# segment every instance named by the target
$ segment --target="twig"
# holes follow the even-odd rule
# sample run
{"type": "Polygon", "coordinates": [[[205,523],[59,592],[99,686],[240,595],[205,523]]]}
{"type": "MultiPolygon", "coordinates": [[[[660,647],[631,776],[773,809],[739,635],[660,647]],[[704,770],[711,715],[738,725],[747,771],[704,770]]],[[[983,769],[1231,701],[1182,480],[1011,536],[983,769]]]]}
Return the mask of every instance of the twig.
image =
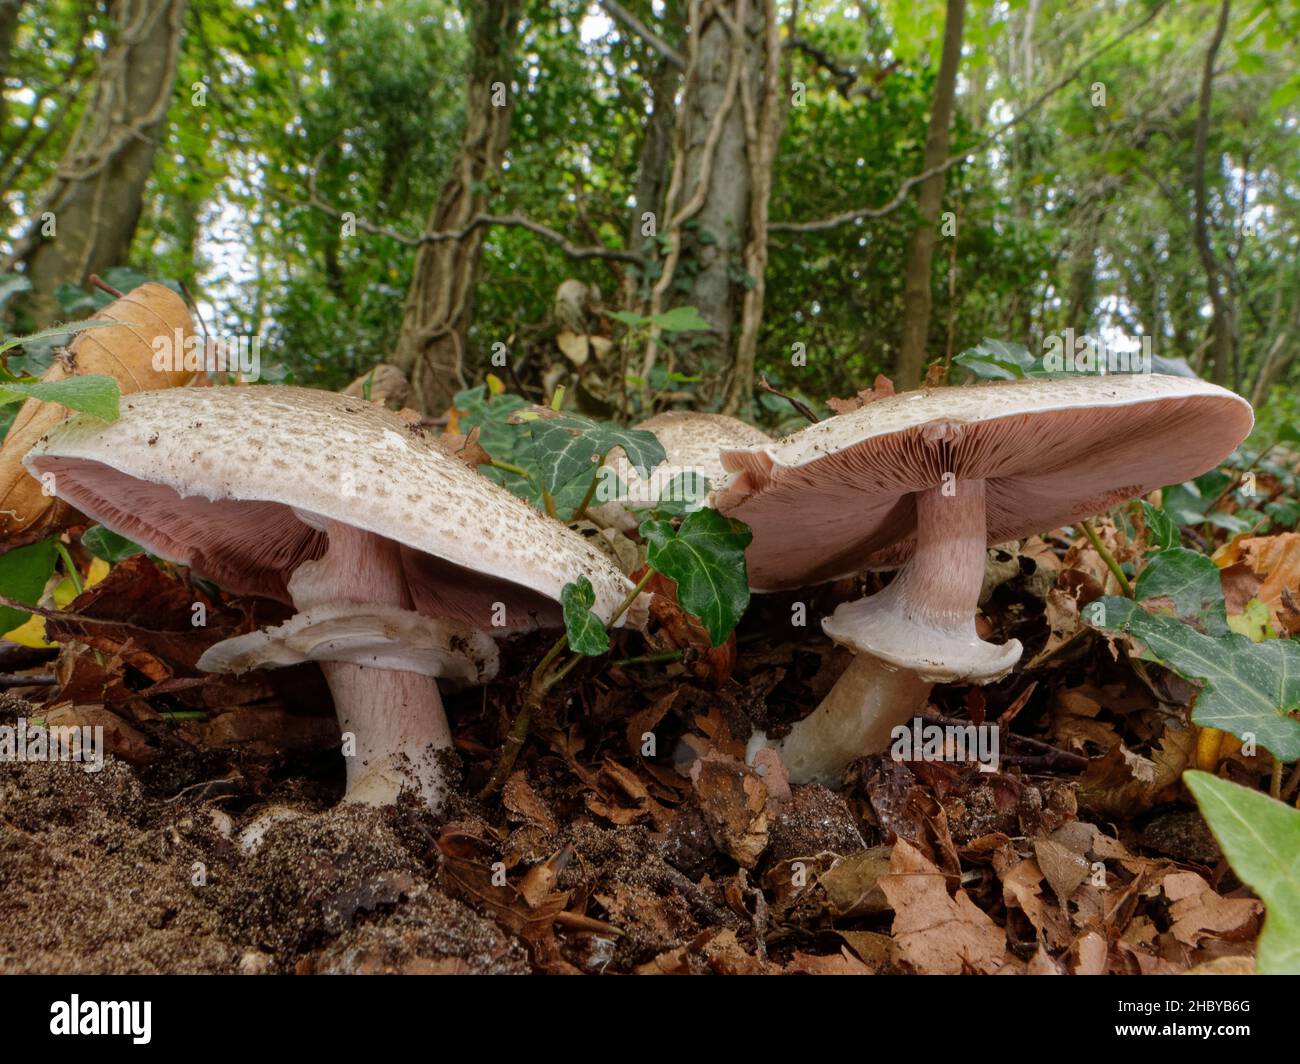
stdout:
{"type": "Polygon", "coordinates": [[[599,0],[600,6],[657,52],[677,69],[685,71],[686,65],[685,57],[662,38],[656,34],[639,19],[615,0],[599,0]]]}
{"type": "Polygon", "coordinates": [[[89,284],[111,295],[115,298],[122,298],[124,293],[110,285],[96,274],[91,274],[88,279],[89,284]]]}
{"type": "Polygon", "coordinates": [[[761,374],[759,384],[760,390],[777,396],[788,401],[796,411],[810,422],[814,424],[818,423],[820,419],[813,410],[800,400],[773,387],[767,379],[765,374],[761,374]]]}
{"type": "Polygon", "coordinates": [[[6,689],[15,687],[36,686],[53,686],[57,685],[57,679],[51,675],[43,675],[29,676],[14,674],[0,674],[0,689],[6,689]]]}

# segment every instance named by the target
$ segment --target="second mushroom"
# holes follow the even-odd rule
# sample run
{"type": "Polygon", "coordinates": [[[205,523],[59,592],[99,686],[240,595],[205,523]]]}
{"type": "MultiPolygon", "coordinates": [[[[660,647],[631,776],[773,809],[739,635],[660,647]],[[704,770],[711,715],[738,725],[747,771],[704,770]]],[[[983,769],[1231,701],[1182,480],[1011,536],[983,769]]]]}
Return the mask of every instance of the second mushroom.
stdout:
{"type": "Polygon", "coordinates": [[[819,706],[776,745],[793,781],[835,781],[850,760],[887,749],[894,729],[920,711],[934,682],[964,681],[985,684],[1005,676],[1021,657],[1020,643],[990,644],[979,637],[975,622],[987,547],[1072,523],[1164,485],[1183,482],[1214,467],[1244,439],[1254,422],[1250,405],[1235,394],[1197,379],[1150,374],[1015,382],[902,393],[809,427],[776,444],[726,452],[722,458],[734,479],[715,496],[720,510],[749,524],[754,534],[747,558],[752,587],[769,591],[802,587],[870,569],[899,571],[880,593],[839,606],[822,624],[827,636],[854,652],[855,658],[819,706]]]}

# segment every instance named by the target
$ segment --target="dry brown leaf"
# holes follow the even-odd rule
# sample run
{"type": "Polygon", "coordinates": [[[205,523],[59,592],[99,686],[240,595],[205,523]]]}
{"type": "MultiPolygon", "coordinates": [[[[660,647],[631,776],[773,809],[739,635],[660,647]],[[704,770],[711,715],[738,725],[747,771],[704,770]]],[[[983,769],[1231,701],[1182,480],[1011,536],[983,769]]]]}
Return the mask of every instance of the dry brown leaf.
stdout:
{"type": "Polygon", "coordinates": [[[1253,596],[1268,606],[1271,618],[1279,631],[1284,628],[1279,616],[1284,610],[1283,593],[1289,590],[1293,596],[1300,590],[1300,532],[1285,532],[1276,535],[1237,537],[1214,554],[1214,561],[1224,570],[1243,564],[1261,581],[1253,596]]]}
{"type": "Polygon", "coordinates": [[[1034,859],[1025,859],[1007,871],[1002,877],[1004,902],[1009,906],[1013,905],[1023,911],[1041,938],[1051,948],[1061,948],[1069,942],[1068,924],[1059,907],[1043,896],[1040,888],[1044,874],[1034,859]]]}
{"type": "Polygon", "coordinates": [[[691,776],[702,813],[716,845],[745,868],[753,868],[768,843],[767,790],[761,778],[743,763],[712,754],[692,764],[691,776]]]}
{"type": "MultiPolygon", "coordinates": [[[[163,285],[147,282],[95,313],[94,317],[123,323],[79,333],[70,346],[67,359],[56,359],[41,380],[55,381],[78,375],[103,374],[115,378],[122,394],[182,386],[194,376],[192,370],[166,371],[153,368],[155,339],[172,338],[178,329],[186,341],[193,335],[193,322],[182,299],[163,285]]],[[[25,471],[20,460],[45,433],[68,417],[69,411],[57,403],[29,400],[22,405],[0,449],[0,552],[8,551],[59,531],[74,522],[76,511],[52,496],[43,495],[41,485],[25,471]]]]}
{"type": "Polygon", "coordinates": [[[892,931],[899,958],[921,974],[960,974],[967,970],[989,974],[1001,966],[1006,950],[1005,933],[959,889],[954,897],[948,894],[946,877],[914,847],[901,838],[894,845],[889,874],[880,878],[880,885],[895,912],[892,931]]]}
{"type": "Polygon", "coordinates": [[[1082,855],[1051,839],[1040,838],[1032,840],[1038,864],[1053,891],[1061,902],[1065,902],[1090,873],[1090,865],[1082,855]]]}
{"type": "Polygon", "coordinates": [[[1226,898],[1220,895],[1196,872],[1175,872],[1163,878],[1162,887],[1171,904],[1170,914],[1174,921],[1171,931],[1178,941],[1189,946],[1197,946],[1208,936],[1236,939],[1250,937],[1255,929],[1257,918],[1263,911],[1262,903],[1252,898],[1226,898]]]}
{"type": "Polygon", "coordinates": [[[875,974],[873,969],[856,957],[845,946],[839,954],[823,955],[814,955],[795,951],[790,962],[783,968],[783,974],[792,975],[870,975],[875,974]]]}

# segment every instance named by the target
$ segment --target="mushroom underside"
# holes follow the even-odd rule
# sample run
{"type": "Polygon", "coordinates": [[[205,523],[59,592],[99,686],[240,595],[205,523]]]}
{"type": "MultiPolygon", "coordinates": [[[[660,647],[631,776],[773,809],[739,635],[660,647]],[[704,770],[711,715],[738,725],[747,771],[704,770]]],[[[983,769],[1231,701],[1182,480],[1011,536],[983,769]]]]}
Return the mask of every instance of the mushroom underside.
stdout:
{"type": "Polygon", "coordinates": [[[984,642],[976,631],[975,618],[986,553],[985,483],[979,480],[949,480],[915,495],[916,547],[912,557],[883,592],[842,605],[822,623],[830,638],[854,651],[855,659],[815,711],[797,724],[778,746],[792,782],[834,781],[852,759],[887,749],[892,732],[920,710],[934,682],[964,680],[984,684],[1005,676],[1021,657],[1021,644],[1015,639],[1001,646],[984,642]]]}
{"type": "Polygon", "coordinates": [[[169,486],[146,482],[93,460],[44,456],[36,472],[55,474],[59,495],[102,524],[165,559],[179,563],[235,592],[265,596],[292,604],[298,613],[283,625],[227,640],[210,648],[198,664],[209,671],[235,671],[315,660],[321,664],[344,736],[348,800],[387,805],[403,790],[413,791],[433,809],[445,798],[451,737],[438,687],[439,676],[455,684],[482,682],[496,673],[498,658],[490,633],[504,635],[560,624],[560,607],[546,596],[498,578],[487,577],[386,538],[274,502],[182,496],[169,486]]]}

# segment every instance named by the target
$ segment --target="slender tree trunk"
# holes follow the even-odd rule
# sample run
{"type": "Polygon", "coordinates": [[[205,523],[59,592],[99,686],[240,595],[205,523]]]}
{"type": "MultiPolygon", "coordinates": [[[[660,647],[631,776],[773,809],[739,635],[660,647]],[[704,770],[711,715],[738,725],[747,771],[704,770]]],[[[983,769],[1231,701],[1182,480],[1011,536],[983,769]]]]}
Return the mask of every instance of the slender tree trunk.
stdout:
{"type": "Polygon", "coordinates": [[[60,283],[82,284],[89,275],[126,262],[141,211],[143,198],[171,98],[183,35],[186,0],[116,0],[110,10],[118,32],[99,63],[93,96],[14,258],[22,262],[33,287],[26,306],[38,325],[48,325],[58,315],[54,293],[60,283]]]}
{"type": "Polygon", "coordinates": [[[1230,291],[1224,283],[1210,235],[1206,177],[1209,129],[1211,120],[1214,66],[1218,51],[1225,35],[1230,13],[1230,0],[1222,0],[1215,30],[1206,52],[1200,89],[1198,114],[1195,134],[1193,183],[1195,200],[1194,239],[1206,277],[1207,289],[1213,312],[1212,381],[1227,386],[1232,378],[1235,331],[1235,309],[1230,291]]]}
{"type": "Polygon", "coordinates": [[[759,99],[755,99],[742,81],[742,101],[746,127],[747,153],[751,180],[748,236],[744,255],[745,271],[750,282],[743,295],[739,338],[723,409],[728,415],[747,412],[752,400],[754,371],[765,297],[765,276],[768,257],[768,215],[772,183],[772,171],[786,116],[781,74],[782,48],[775,0],[763,0],[765,33],[763,74],[759,99]]]}
{"type": "MultiPolygon", "coordinates": [[[[746,285],[746,249],[751,234],[753,176],[749,165],[744,96],[755,102],[764,98],[765,16],[761,0],[730,0],[714,7],[690,0],[687,71],[678,118],[673,168],[665,201],[668,249],[662,271],[652,291],[650,309],[653,314],[675,305],[693,305],[711,326],[706,343],[693,342],[693,352],[707,381],[700,394],[705,401],[718,396],[709,393],[727,378],[735,357],[735,325],[746,285]],[[676,285],[678,264],[684,259],[694,268],[684,293],[676,285]]],[[[642,376],[648,377],[657,360],[660,338],[653,335],[643,359],[642,376]]]]}
{"type": "MultiPolygon", "coordinates": [[[[465,120],[459,150],[430,217],[426,232],[462,232],[488,205],[487,183],[498,173],[509,138],[512,101],[510,89],[521,0],[466,0],[472,47],[467,73],[465,120]]],[[[455,393],[465,386],[465,344],[472,317],[472,303],[485,231],[477,226],[464,236],[423,243],[418,251],[393,361],[409,377],[413,402],[427,415],[445,410],[455,393]]]]}
{"type": "MultiPolygon", "coordinates": [[[[918,200],[918,222],[911,238],[904,282],[905,302],[901,343],[894,370],[895,384],[901,391],[918,387],[924,365],[932,302],[932,262],[936,236],[936,225],[943,199],[945,176],[941,171],[921,182],[918,200]]],[[[925,170],[941,165],[949,155],[949,130],[954,104],[957,74],[960,62],[966,0],[948,0],[942,54],[931,112],[923,163],[925,170]]]]}
{"type": "MultiPolygon", "coordinates": [[[[676,97],[682,81],[680,69],[665,57],[659,57],[647,82],[651,99],[651,111],[647,118],[639,154],[635,193],[635,205],[628,222],[628,247],[644,248],[651,258],[657,258],[658,243],[646,233],[644,214],[654,215],[656,232],[663,223],[665,201],[673,152],[673,133],[677,116],[676,97]]],[[[627,270],[624,275],[623,303],[627,309],[643,309],[648,281],[635,270],[627,270]]],[[[666,16],[662,23],[666,27],[672,24],[671,19],[681,17],[675,3],[666,7],[666,16]]],[[[680,44],[680,39],[669,39],[668,43],[675,48],[680,44]]]]}
{"type": "Polygon", "coordinates": [[[684,104],[689,110],[686,167],[687,188],[705,191],[703,202],[695,216],[697,227],[683,234],[684,253],[694,259],[697,269],[682,303],[695,306],[712,327],[711,345],[704,353],[712,356],[716,369],[725,370],[733,349],[733,333],[741,290],[736,282],[744,267],[744,251],[748,235],[752,178],[746,157],[746,130],[741,95],[745,90],[756,96],[756,75],[761,72],[762,46],[758,21],[746,0],[728,6],[740,34],[718,16],[707,21],[701,38],[695,92],[688,90],[684,104]],[[715,116],[723,118],[715,146],[709,142],[715,116]]]}

